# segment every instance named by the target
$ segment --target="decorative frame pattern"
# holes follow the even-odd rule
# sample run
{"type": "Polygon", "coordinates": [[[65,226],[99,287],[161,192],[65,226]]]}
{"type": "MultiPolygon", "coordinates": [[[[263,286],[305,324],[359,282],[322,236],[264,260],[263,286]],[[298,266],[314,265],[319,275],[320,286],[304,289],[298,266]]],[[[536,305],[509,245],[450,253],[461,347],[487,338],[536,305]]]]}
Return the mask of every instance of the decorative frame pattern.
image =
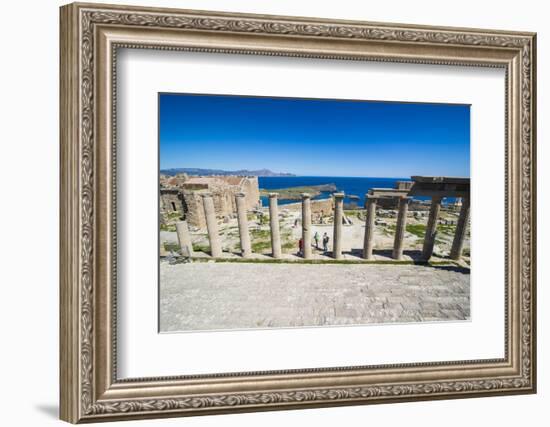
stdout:
{"type": "Polygon", "coordinates": [[[328,20],[85,4],[71,4],[61,8],[61,240],[61,370],[61,419],[76,422],[351,404],[536,392],[535,230],[536,224],[535,149],[535,34],[328,20]],[[116,86],[116,51],[118,47],[144,48],[340,59],[506,67],[507,76],[507,134],[506,289],[507,294],[505,359],[374,367],[358,367],[215,375],[192,378],[160,378],[119,381],[116,377],[116,221],[114,171],[116,160],[114,151],[116,86]]]}

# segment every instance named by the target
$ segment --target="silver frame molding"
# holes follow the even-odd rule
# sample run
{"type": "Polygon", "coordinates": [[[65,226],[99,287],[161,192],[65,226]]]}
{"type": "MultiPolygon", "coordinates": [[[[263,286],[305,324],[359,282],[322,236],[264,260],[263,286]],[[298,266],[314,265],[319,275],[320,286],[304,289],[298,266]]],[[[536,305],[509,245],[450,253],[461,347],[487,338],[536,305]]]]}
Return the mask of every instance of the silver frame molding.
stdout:
{"type": "Polygon", "coordinates": [[[535,103],[536,35],[532,33],[345,21],[76,3],[61,7],[60,133],[61,143],[60,260],[60,350],[61,418],[71,423],[298,408],[529,393],[536,392],[536,236],[535,103]],[[117,48],[182,50],[234,54],[293,56],[330,59],[500,67],[506,69],[506,155],[505,268],[506,318],[504,359],[375,366],[359,366],[162,378],[117,379],[116,364],[116,62],[117,48]]]}

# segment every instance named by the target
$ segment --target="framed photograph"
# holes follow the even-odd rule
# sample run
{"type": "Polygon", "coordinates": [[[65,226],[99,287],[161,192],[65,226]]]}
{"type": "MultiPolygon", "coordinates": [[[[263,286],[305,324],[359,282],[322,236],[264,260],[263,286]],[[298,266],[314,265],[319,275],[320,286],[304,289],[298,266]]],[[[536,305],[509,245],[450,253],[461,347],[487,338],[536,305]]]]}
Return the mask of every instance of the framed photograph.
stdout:
{"type": "Polygon", "coordinates": [[[71,423],[527,393],[536,392],[536,331],[535,34],[529,33],[89,4],[73,4],[61,7],[61,297],[61,418],[71,423]]]}

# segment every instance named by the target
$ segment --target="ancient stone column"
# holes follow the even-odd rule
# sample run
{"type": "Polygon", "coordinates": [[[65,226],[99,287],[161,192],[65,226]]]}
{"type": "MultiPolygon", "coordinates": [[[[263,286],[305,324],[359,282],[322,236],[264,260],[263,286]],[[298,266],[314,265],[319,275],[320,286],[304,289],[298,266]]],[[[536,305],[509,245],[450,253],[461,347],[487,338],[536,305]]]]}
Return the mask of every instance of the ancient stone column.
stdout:
{"type": "Polygon", "coordinates": [[[423,245],[422,256],[423,260],[429,260],[433,252],[435,242],[437,223],[438,218],[441,206],[442,197],[432,197],[432,199],[426,231],[423,245]]]}
{"type": "Polygon", "coordinates": [[[403,197],[399,199],[398,208],[398,213],[396,227],[396,231],[394,241],[394,246],[393,250],[392,257],[397,260],[401,260],[403,253],[403,245],[404,235],[406,228],[406,219],[408,210],[408,206],[410,199],[403,197]]]}
{"type": "Polygon", "coordinates": [[[364,242],[363,251],[363,258],[368,260],[373,258],[374,236],[375,222],[376,210],[377,198],[367,195],[366,194],[367,204],[367,208],[365,228],[364,242]]]}
{"type": "Polygon", "coordinates": [[[188,226],[187,221],[178,221],[176,225],[177,236],[182,256],[189,257],[193,256],[193,248],[188,226]]]}
{"type": "Polygon", "coordinates": [[[240,237],[241,253],[243,257],[248,257],[252,254],[250,237],[248,227],[247,211],[246,206],[244,193],[238,193],[235,195],[235,199],[237,214],[240,237]]]}
{"type": "Polygon", "coordinates": [[[278,195],[277,193],[269,193],[269,204],[270,224],[271,234],[272,254],[273,258],[281,258],[281,247],[280,234],[278,212],[278,203],[277,199],[278,195]]]}
{"type": "Polygon", "coordinates": [[[302,230],[303,252],[303,259],[310,259],[312,255],[311,240],[312,242],[311,229],[311,199],[309,194],[303,192],[302,197],[302,230]]]}
{"type": "Polygon", "coordinates": [[[213,199],[211,193],[203,193],[202,195],[206,221],[208,233],[210,244],[210,248],[211,256],[216,258],[222,256],[221,240],[219,234],[213,199]]]}
{"type": "Polygon", "coordinates": [[[334,220],[333,243],[333,259],[342,259],[342,233],[343,211],[343,205],[344,193],[334,193],[335,206],[334,211],[334,220]]]}
{"type": "Polygon", "coordinates": [[[462,204],[460,213],[455,234],[453,241],[450,255],[451,259],[457,260],[461,257],[469,218],[470,205],[470,201],[469,197],[464,197],[462,200],[462,204]]]}

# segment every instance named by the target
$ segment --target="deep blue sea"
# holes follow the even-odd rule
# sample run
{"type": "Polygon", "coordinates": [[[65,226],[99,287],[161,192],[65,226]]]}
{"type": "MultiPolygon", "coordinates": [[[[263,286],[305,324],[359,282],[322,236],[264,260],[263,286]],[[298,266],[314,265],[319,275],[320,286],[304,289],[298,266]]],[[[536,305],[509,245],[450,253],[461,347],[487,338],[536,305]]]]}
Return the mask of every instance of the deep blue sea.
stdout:
{"type": "MultiPolygon", "coordinates": [[[[262,189],[271,190],[292,187],[306,186],[328,184],[335,184],[339,192],[344,192],[345,196],[344,203],[348,204],[355,203],[360,207],[364,206],[365,200],[365,194],[372,188],[395,188],[395,181],[407,181],[411,178],[386,178],[364,177],[325,177],[303,176],[293,176],[291,177],[259,177],[259,187],[262,189]],[[350,196],[359,196],[359,200],[350,198],[350,196]]],[[[298,202],[297,200],[279,199],[279,205],[298,202]]],[[[313,199],[322,199],[330,196],[331,192],[324,192],[313,199]]],[[[268,197],[261,197],[262,205],[268,207],[268,197]]]]}

